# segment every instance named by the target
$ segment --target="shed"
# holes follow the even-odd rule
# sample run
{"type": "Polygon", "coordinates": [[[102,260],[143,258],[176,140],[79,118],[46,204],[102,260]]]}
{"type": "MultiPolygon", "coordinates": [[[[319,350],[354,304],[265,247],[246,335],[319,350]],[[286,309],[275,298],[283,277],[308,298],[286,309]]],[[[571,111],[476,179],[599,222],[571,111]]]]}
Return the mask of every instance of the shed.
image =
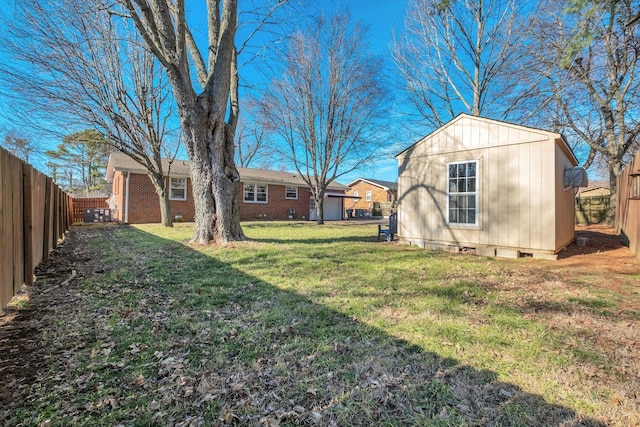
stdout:
{"type": "Polygon", "coordinates": [[[465,114],[460,114],[437,130],[410,146],[396,156],[399,164],[398,197],[398,234],[400,242],[426,248],[456,251],[466,248],[475,248],[478,254],[517,257],[525,255],[544,258],[557,259],[557,253],[573,241],[575,224],[574,211],[575,185],[586,185],[586,173],[576,168],[578,162],[563,136],[557,133],[465,114]],[[565,172],[570,170],[584,174],[577,184],[565,181],[565,172]]]}

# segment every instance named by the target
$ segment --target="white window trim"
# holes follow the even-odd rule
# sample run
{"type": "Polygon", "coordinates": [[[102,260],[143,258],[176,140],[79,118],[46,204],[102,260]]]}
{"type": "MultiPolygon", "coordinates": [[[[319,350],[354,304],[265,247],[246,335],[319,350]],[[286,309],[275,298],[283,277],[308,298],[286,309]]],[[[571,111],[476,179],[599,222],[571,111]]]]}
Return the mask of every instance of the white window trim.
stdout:
{"type": "Polygon", "coordinates": [[[633,175],[629,177],[631,187],[630,190],[630,195],[629,199],[636,200],[640,199],[640,175],[633,175]]]}
{"type": "Polygon", "coordinates": [[[285,186],[285,199],[292,200],[297,200],[298,198],[298,187],[296,186],[285,186]],[[295,189],[295,197],[289,197],[288,195],[289,189],[295,189]]]}
{"type": "Polygon", "coordinates": [[[368,203],[369,202],[372,200],[372,192],[370,191],[366,191],[365,195],[365,199],[368,203]]]}
{"type": "Polygon", "coordinates": [[[187,178],[181,177],[170,177],[169,182],[169,200],[183,201],[187,200],[187,178]],[[174,197],[173,195],[173,191],[171,191],[174,189],[183,188],[184,192],[184,193],[183,197],[174,197]],[[179,187],[173,187],[172,184],[173,180],[182,180],[183,182],[183,186],[179,187]]]}
{"type": "Polygon", "coordinates": [[[357,190],[353,192],[353,197],[354,195],[353,202],[357,202],[361,199],[359,197],[359,193],[357,190]]]}
{"type": "Polygon", "coordinates": [[[245,203],[268,204],[268,185],[254,182],[246,182],[243,186],[243,202],[245,203]],[[249,185],[254,185],[255,187],[254,192],[254,196],[253,200],[247,200],[246,197],[246,186],[249,185]],[[257,198],[258,194],[257,187],[259,186],[264,186],[265,188],[265,201],[258,201],[257,198]]]}
{"type": "Polygon", "coordinates": [[[480,207],[479,203],[480,183],[480,175],[479,171],[480,165],[480,161],[477,159],[473,160],[465,160],[450,162],[446,163],[445,183],[446,187],[446,226],[453,228],[469,228],[480,229],[480,207]],[[475,218],[475,223],[467,223],[449,222],[449,202],[450,198],[449,183],[449,165],[467,164],[469,163],[475,163],[476,167],[476,191],[473,193],[453,193],[462,195],[467,194],[475,194],[475,209],[476,213],[475,218]]]}

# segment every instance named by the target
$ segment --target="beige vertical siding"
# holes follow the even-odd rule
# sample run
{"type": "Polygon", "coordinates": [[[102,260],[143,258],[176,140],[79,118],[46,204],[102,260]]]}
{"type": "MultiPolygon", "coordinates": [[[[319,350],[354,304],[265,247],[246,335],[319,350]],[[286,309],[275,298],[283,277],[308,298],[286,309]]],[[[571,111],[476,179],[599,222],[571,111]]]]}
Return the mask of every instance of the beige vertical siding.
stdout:
{"type": "MultiPolygon", "coordinates": [[[[555,163],[554,159],[555,155],[555,149],[551,137],[542,143],[540,149],[540,166],[541,172],[540,179],[542,192],[541,193],[539,204],[540,214],[540,249],[555,251],[556,246],[555,241],[556,197],[556,182],[555,163]]],[[[563,191],[563,187],[559,187],[558,191],[563,191]]]]}
{"type": "Polygon", "coordinates": [[[640,174],[640,151],[631,163],[629,163],[617,178],[616,211],[616,219],[615,217],[616,230],[622,234],[628,242],[631,251],[640,259],[640,198],[634,197],[633,190],[633,180],[638,178],[640,174]]]}
{"type": "Polygon", "coordinates": [[[574,239],[575,221],[575,202],[576,188],[564,188],[564,170],[574,166],[564,154],[559,141],[556,141],[555,147],[556,153],[556,207],[555,230],[556,249],[561,248],[565,246],[574,239]]]}
{"type": "Polygon", "coordinates": [[[470,116],[462,115],[397,156],[399,163],[399,235],[402,240],[419,244],[438,244],[462,247],[474,247],[478,245],[554,252],[573,238],[573,192],[563,190],[564,169],[575,165],[574,158],[569,156],[557,134],[470,116]],[[478,160],[478,213],[479,223],[477,227],[447,226],[447,163],[478,160]]]}

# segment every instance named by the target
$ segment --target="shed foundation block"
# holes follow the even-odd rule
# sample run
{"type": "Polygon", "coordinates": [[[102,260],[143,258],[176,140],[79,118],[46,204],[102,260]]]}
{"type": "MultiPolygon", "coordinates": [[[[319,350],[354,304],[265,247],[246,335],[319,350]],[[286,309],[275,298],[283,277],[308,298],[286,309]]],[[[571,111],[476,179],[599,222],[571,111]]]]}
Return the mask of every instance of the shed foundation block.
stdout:
{"type": "Polygon", "coordinates": [[[483,246],[477,246],[476,249],[476,254],[482,256],[496,256],[496,249],[495,247],[483,246]]]}
{"type": "Polygon", "coordinates": [[[520,257],[520,250],[515,249],[497,248],[496,250],[496,254],[494,254],[498,257],[507,258],[512,258],[516,259],[520,257]]]}

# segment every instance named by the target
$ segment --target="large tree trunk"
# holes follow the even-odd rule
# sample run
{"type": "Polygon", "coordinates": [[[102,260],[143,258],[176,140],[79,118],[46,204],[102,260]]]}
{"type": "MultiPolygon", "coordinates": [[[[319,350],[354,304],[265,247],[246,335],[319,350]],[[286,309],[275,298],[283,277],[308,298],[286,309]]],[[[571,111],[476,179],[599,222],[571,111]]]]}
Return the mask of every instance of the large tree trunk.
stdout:
{"type": "Polygon", "coordinates": [[[614,161],[609,164],[609,172],[610,194],[610,202],[609,209],[607,213],[606,223],[613,226],[615,224],[615,220],[617,201],[617,176],[621,173],[622,169],[622,161],[614,161]]]}
{"type": "Polygon", "coordinates": [[[193,120],[184,120],[183,128],[190,137],[185,140],[191,164],[191,174],[196,215],[193,242],[208,244],[211,240],[223,244],[233,241],[245,239],[239,220],[239,195],[240,177],[234,162],[233,130],[225,122],[221,114],[212,109],[207,109],[208,103],[200,99],[197,112],[193,112],[193,120]]]}
{"type": "Polygon", "coordinates": [[[193,241],[204,245],[212,241],[222,244],[245,238],[239,223],[239,174],[233,160],[234,150],[233,139],[238,117],[238,106],[236,93],[232,88],[232,78],[236,73],[236,53],[234,41],[237,25],[237,12],[238,0],[207,0],[208,29],[207,64],[198,48],[186,22],[185,2],[155,1],[151,8],[146,0],[122,0],[147,44],[166,69],[178,108],[184,141],[189,157],[195,207],[195,226],[193,241]],[[193,67],[203,90],[199,95],[194,90],[192,78],[193,67]],[[187,62],[187,49],[194,63],[187,62]]]}
{"type": "Polygon", "coordinates": [[[167,180],[163,177],[155,174],[149,173],[149,176],[153,185],[158,196],[161,215],[161,224],[166,227],[173,227],[173,223],[171,215],[170,206],[169,194],[167,191],[167,180]]]}
{"type": "Polygon", "coordinates": [[[316,210],[317,218],[316,222],[319,226],[320,225],[324,224],[324,197],[322,196],[323,197],[318,197],[316,200],[316,210]]]}
{"type": "Polygon", "coordinates": [[[169,195],[165,190],[163,194],[159,194],[159,198],[161,217],[161,224],[165,227],[173,227],[173,219],[171,215],[169,195]]]}

